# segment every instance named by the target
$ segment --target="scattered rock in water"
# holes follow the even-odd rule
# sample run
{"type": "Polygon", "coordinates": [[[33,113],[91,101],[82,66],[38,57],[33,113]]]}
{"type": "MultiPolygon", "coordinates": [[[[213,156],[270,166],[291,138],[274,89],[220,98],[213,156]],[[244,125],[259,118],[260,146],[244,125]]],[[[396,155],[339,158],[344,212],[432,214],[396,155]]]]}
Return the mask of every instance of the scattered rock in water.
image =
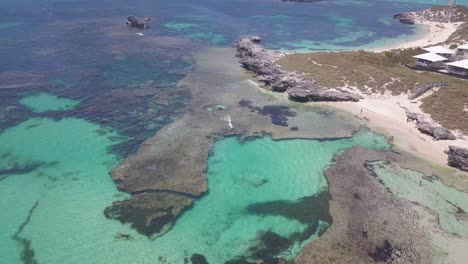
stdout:
{"type": "MultiPolygon", "coordinates": [[[[127,16],[126,25],[129,27],[133,27],[142,29],[146,29],[149,28],[149,24],[148,26],[145,22],[142,22],[141,20],[134,16],[129,16],[128,18],[127,16]]],[[[144,21],[149,21],[149,19],[147,18],[145,18],[144,21]]]]}
{"type": "Polygon", "coordinates": [[[330,89],[320,86],[315,80],[302,79],[296,74],[283,71],[273,62],[279,58],[279,54],[271,51],[267,51],[257,44],[258,36],[242,38],[238,43],[237,48],[237,56],[241,58],[240,62],[244,68],[253,72],[257,75],[258,81],[262,82],[266,85],[270,86],[271,90],[279,92],[287,92],[291,100],[300,102],[319,101],[359,101],[361,96],[345,91],[341,91],[334,89],[330,89]]]}
{"type": "Polygon", "coordinates": [[[194,264],[208,264],[208,262],[205,257],[206,256],[204,256],[200,254],[195,253],[194,255],[193,253],[190,259],[191,263],[194,264]]]}
{"type": "Polygon", "coordinates": [[[448,165],[459,169],[464,171],[468,171],[468,149],[454,146],[449,146],[448,157],[448,165]]]}
{"type": "Polygon", "coordinates": [[[127,234],[121,233],[120,232],[115,235],[115,239],[122,240],[131,241],[135,239],[129,234],[127,234]]]}
{"type": "Polygon", "coordinates": [[[415,20],[414,22],[415,16],[413,14],[409,13],[401,13],[394,15],[393,19],[398,19],[400,23],[404,24],[408,24],[411,25],[415,24],[415,20]]]}
{"type": "Polygon", "coordinates": [[[262,178],[262,179],[251,181],[250,184],[256,188],[263,186],[264,184],[268,183],[269,180],[265,178],[262,178]]]}

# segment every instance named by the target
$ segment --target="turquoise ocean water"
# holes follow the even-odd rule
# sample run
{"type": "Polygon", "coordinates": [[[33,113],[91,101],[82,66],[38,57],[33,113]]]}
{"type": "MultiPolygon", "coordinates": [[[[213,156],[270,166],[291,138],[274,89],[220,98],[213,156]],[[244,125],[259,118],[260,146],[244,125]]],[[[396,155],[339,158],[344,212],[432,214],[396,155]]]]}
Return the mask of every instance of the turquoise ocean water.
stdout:
{"type": "Polygon", "coordinates": [[[108,173],[121,160],[136,150],[141,142],[181,115],[190,101],[190,95],[175,88],[177,83],[191,68],[190,53],[198,48],[213,45],[231,46],[243,34],[260,34],[270,48],[296,50],[349,49],[414,34],[416,28],[401,25],[388,18],[394,13],[429,7],[434,1],[327,1],[304,5],[269,0],[251,1],[133,1],[32,1],[21,0],[0,2],[0,123],[0,209],[2,213],[0,231],[0,263],[181,263],[193,253],[203,254],[211,263],[219,263],[237,257],[256,254],[253,249],[261,246],[261,235],[275,233],[286,241],[279,251],[267,253],[292,259],[305,243],[313,239],[332,222],[327,217],[311,214],[307,220],[293,212],[276,211],[267,205],[309,206],[307,198],[327,204],[321,195],[326,194],[327,184],[322,173],[338,152],[356,144],[378,149],[387,147],[385,139],[366,130],[349,139],[325,140],[291,140],[275,141],[268,137],[240,143],[233,137],[217,142],[208,163],[209,192],[181,217],[171,231],[162,237],[151,240],[119,222],[106,219],[102,210],[114,201],[125,199],[128,195],[118,191],[108,173]],[[150,30],[144,32],[146,37],[164,37],[148,43],[135,40],[136,34],[122,26],[123,18],[130,14],[151,16],[155,22],[150,30]],[[20,81],[21,85],[10,88],[6,84],[20,81]],[[140,49],[133,49],[132,42],[137,42],[140,49]],[[309,232],[312,224],[317,224],[316,230],[309,232]]]}

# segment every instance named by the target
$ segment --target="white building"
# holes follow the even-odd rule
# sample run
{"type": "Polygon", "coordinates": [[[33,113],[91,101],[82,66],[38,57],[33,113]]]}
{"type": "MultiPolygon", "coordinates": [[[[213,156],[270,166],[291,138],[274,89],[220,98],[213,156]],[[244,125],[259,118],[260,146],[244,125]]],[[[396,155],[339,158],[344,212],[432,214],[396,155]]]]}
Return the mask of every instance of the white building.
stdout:
{"type": "Polygon", "coordinates": [[[468,55],[468,43],[466,44],[464,44],[457,47],[458,52],[465,55],[468,55]]]}
{"type": "Polygon", "coordinates": [[[426,53],[414,56],[413,57],[418,59],[417,64],[418,66],[427,67],[439,67],[443,65],[442,63],[445,61],[449,60],[448,59],[444,57],[434,53],[428,52],[430,53],[426,53]]]}
{"type": "Polygon", "coordinates": [[[468,76],[468,59],[465,59],[463,60],[447,63],[445,64],[448,65],[448,71],[455,74],[463,76],[468,76]]]}
{"type": "Polygon", "coordinates": [[[444,47],[440,46],[431,46],[433,47],[424,48],[424,50],[429,52],[437,54],[443,56],[447,58],[452,58],[455,54],[455,52],[448,49],[444,47]]]}

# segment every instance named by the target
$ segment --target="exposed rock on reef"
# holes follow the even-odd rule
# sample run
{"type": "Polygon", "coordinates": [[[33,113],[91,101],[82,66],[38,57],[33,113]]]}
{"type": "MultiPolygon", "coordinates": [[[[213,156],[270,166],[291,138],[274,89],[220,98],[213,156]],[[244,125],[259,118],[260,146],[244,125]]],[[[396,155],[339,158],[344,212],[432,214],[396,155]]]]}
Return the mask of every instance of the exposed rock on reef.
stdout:
{"type": "Polygon", "coordinates": [[[300,102],[319,101],[360,101],[360,96],[352,93],[333,89],[328,89],[319,85],[316,81],[301,78],[296,74],[283,71],[273,62],[278,59],[280,55],[274,52],[263,49],[258,43],[260,38],[258,36],[242,38],[238,43],[237,50],[237,56],[241,58],[240,62],[244,68],[253,72],[257,75],[258,81],[262,82],[276,92],[287,92],[291,100],[300,102]]]}
{"type": "Polygon", "coordinates": [[[330,213],[333,218],[333,223],[320,238],[307,245],[296,259],[296,263],[381,263],[433,263],[433,248],[430,232],[438,230],[436,217],[432,216],[428,211],[420,212],[419,207],[413,203],[393,196],[365,166],[366,162],[372,160],[389,160],[399,163],[407,159],[402,155],[392,152],[379,152],[360,147],[352,147],[336,158],[336,163],[325,172],[328,181],[331,198],[330,203],[330,213]],[[429,221],[421,221],[421,215],[429,221]]]}
{"type": "Polygon", "coordinates": [[[407,118],[410,121],[415,121],[416,123],[416,127],[423,133],[427,134],[431,136],[436,140],[455,140],[456,138],[452,132],[433,121],[427,118],[422,114],[415,113],[408,110],[406,110],[407,118]]]}
{"type": "MultiPolygon", "coordinates": [[[[223,136],[238,135],[242,138],[257,137],[269,132],[274,139],[285,138],[327,138],[350,137],[360,126],[344,113],[333,112],[333,118],[322,119],[323,112],[329,113],[324,108],[314,107],[299,110],[295,105],[285,105],[281,102],[274,102],[262,93],[246,76],[239,65],[235,56],[235,50],[226,48],[209,48],[195,54],[195,65],[192,72],[183,80],[178,83],[178,89],[189,91],[192,96],[188,111],[170,124],[161,129],[153,138],[148,139],[142,144],[137,152],[130,156],[111,172],[112,177],[118,185],[118,188],[131,194],[131,199],[116,202],[106,209],[106,216],[132,225],[140,233],[153,237],[162,234],[167,231],[183,210],[207,190],[206,171],[209,154],[216,139],[223,136]],[[219,106],[220,111],[206,111],[213,106],[219,106]]],[[[265,183],[262,179],[251,184],[260,185],[265,183]]],[[[143,95],[149,91],[140,91],[143,95]]]]}
{"type": "Polygon", "coordinates": [[[142,21],[136,17],[134,16],[129,16],[126,21],[126,25],[129,27],[132,27],[144,29],[150,28],[148,27],[150,26],[143,21],[149,21],[149,19],[145,19],[142,21]]]}
{"type": "Polygon", "coordinates": [[[394,19],[398,19],[400,23],[404,24],[408,24],[410,25],[415,24],[414,18],[415,19],[414,15],[413,15],[409,13],[402,13],[394,15],[394,19]]]}
{"type": "Polygon", "coordinates": [[[468,149],[454,146],[449,146],[448,157],[448,165],[459,169],[464,171],[468,171],[468,149]]]}

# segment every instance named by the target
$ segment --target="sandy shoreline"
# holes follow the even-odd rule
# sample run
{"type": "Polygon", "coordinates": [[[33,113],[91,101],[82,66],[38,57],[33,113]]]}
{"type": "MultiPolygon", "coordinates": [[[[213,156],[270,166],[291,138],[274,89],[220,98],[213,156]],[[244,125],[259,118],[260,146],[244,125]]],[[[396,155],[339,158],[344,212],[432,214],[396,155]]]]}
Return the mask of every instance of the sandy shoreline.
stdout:
{"type": "Polygon", "coordinates": [[[455,32],[461,23],[445,23],[422,21],[416,21],[416,25],[424,27],[424,32],[418,38],[414,39],[409,38],[403,43],[398,43],[387,45],[382,47],[368,49],[369,51],[380,52],[392,49],[403,49],[408,48],[423,47],[433,45],[444,42],[449,38],[449,36],[455,32]]]}
{"type": "Polygon", "coordinates": [[[373,95],[356,102],[326,103],[337,108],[350,112],[365,121],[366,125],[375,131],[393,137],[393,143],[397,148],[438,164],[438,165],[447,166],[447,155],[443,152],[447,150],[449,145],[453,145],[468,148],[468,138],[456,132],[457,140],[442,140],[436,141],[431,136],[421,133],[416,127],[415,122],[407,122],[405,107],[414,112],[423,113],[419,108],[421,101],[411,101],[403,94],[399,96],[383,95],[373,95]]]}
{"type": "MultiPolygon", "coordinates": [[[[409,109],[412,112],[421,113],[430,118],[430,116],[424,113],[420,108],[422,103],[421,99],[429,95],[429,93],[415,100],[409,100],[407,94],[402,94],[396,97],[388,93],[382,94],[363,95],[364,98],[358,102],[334,102],[325,104],[350,112],[365,121],[366,125],[375,131],[392,137],[394,146],[398,149],[411,153],[421,158],[442,166],[447,166],[447,155],[445,152],[450,145],[468,148],[468,137],[457,131],[452,131],[457,136],[457,140],[442,140],[436,141],[431,136],[421,133],[416,127],[415,122],[408,122],[405,109],[409,109]]],[[[433,45],[444,42],[453,34],[462,23],[443,23],[423,21],[416,21],[417,24],[425,27],[426,33],[421,35],[418,39],[385,47],[378,49],[371,49],[368,51],[381,52],[392,49],[399,49],[421,47],[433,45]]]]}

